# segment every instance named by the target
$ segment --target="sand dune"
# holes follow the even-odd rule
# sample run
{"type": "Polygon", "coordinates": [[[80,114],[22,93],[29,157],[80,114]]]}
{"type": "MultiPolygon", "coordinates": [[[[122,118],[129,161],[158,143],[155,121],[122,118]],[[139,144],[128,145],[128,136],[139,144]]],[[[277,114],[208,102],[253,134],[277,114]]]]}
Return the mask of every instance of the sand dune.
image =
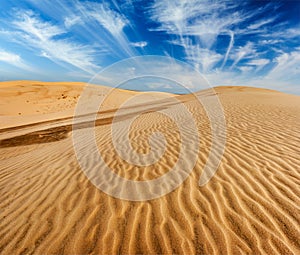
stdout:
{"type": "MultiPolygon", "coordinates": [[[[200,137],[198,160],[190,176],[174,191],[162,197],[144,202],[132,202],[111,197],[95,187],[82,172],[75,156],[71,134],[74,108],[83,88],[83,84],[17,81],[0,84],[0,248],[1,254],[300,254],[300,132],[300,97],[268,90],[244,87],[220,87],[215,89],[224,108],[227,125],[226,149],[217,172],[207,185],[199,188],[198,181],[208,156],[211,143],[211,133],[208,116],[192,95],[177,96],[191,112],[196,122],[200,137]]],[[[176,106],[157,94],[150,95],[155,100],[144,104],[140,102],[123,109],[122,114],[126,118],[146,107],[148,112],[139,116],[133,124],[129,135],[134,149],[142,154],[150,151],[148,138],[151,133],[161,131],[165,136],[167,147],[163,156],[154,166],[134,167],[118,157],[112,143],[110,130],[116,108],[137,92],[117,90],[105,102],[102,113],[98,114],[95,129],[97,143],[106,163],[122,177],[134,180],[151,180],[163,175],[175,164],[180,150],[180,136],[177,128],[172,120],[154,110],[176,106]]],[[[92,87],[91,95],[107,91],[106,87],[92,87]]],[[[87,128],[87,116],[82,116],[82,130],[87,128]]],[[[200,96],[209,97],[212,91],[203,91],[200,96]]],[[[189,166],[189,157],[185,162],[189,166]]]]}

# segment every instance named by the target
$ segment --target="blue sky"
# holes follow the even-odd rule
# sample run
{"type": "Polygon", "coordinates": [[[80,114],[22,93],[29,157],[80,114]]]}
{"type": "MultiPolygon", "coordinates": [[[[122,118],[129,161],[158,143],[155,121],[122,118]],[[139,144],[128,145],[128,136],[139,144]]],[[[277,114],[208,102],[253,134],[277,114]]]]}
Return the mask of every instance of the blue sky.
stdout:
{"type": "MultiPolygon", "coordinates": [[[[10,80],[23,79],[53,81],[89,81],[93,76],[104,68],[120,60],[136,56],[153,55],[173,57],[188,63],[204,75],[212,86],[227,85],[241,85],[263,87],[292,93],[300,94],[299,78],[300,74],[300,1],[223,1],[201,0],[161,0],[153,1],[129,0],[121,1],[115,0],[105,1],[29,0],[1,1],[0,18],[0,80],[10,80]]],[[[175,92],[173,86],[160,84],[151,87],[151,80],[136,85],[136,89],[145,90],[152,89],[175,92]]]]}

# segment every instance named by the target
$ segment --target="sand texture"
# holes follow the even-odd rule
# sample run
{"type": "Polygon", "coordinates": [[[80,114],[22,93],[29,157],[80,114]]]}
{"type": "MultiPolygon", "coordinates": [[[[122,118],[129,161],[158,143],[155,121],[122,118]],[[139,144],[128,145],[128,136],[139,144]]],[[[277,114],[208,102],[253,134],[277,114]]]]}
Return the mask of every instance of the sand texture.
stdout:
{"type": "MultiPolygon", "coordinates": [[[[226,148],[217,172],[207,185],[199,188],[198,181],[210,151],[211,135],[209,120],[205,112],[192,95],[175,96],[182,101],[193,115],[200,135],[199,154],[196,164],[188,178],[176,189],[163,197],[143,202],[126,201],[111,197],[95,187],[82,172],[75,156],[72,140],[72,119],[75,106],[84,85],[80,83],[46,83],[35,81],[14,81],[0,84],[0,254],[300,254],[300,97],[269,90],[244,87],[220,87],[215,90],[219,97],[225,112],[227,127],[226,148]]],[[[105,102],[102,113],[98,114],[95,131],[97,144],[106,163],[119,175],[128,179],[142,181],[155,179],[166,173],[175,164],[180,151],[180,136],[175,123],[169,118],[154,111],[165,107],[176,108],[176,104],[169,104],[165,96],[159,93],[150,94],[148,102],[138,101],[133,105],[123,109],[124,118],[145,107],[149,107],[149,111],[139,116],[132,125],[129,134],[133,148],[140,153],[149,153],[148,136],[157,131],[164,133],[167,146],[163,157],[152,166],[133,166],[118,157],[112,144],[110,129],[116,107],[138,92],[115,90],[105,102]]],[[[91,86],[91,95],[107,92],[107,88],[91,86]]],[[[198,92],[206,99],[214,92],[198,92]]],[[[191,165],[187,156],[185,166],[191,165]]]]}

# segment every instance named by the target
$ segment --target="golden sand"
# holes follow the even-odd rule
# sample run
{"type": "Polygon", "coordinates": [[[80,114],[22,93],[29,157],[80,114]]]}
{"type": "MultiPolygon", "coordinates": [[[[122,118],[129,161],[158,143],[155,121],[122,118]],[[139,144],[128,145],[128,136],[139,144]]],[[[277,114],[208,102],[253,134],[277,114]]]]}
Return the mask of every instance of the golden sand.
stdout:
{"type": "MultiPolygon", "coordinates": [[[[194,99],[192,95],[177,96],[193,114],[200,134],[198,161],[191,174],[180,187],[165,196],[145,202],[133,202],[113,198],[94,187],[81,170],[76,159],[72,142],[72,115],[84,84],[78,83],[46,83],[35,81],[0,82],[0,254],[300,254],[300,115],[300,97],[269,90],[244,87],[218,87],[216,91],[224,108],[227,125],[227,139],[225,152],[218,170],[208,184],[203,187],[197,185],[209,152],[211,137],[209,122],[204,110],[194,99]]],[[[136,93],[116,89],[104,104],[105,115],[100,114],[96,124],[96,140],[107,164],[119,175],[132,180],[149,180],[164,175],[176,162],[180,147],[178,131],[173,122],[159,113],[151,112],[141,115],[134,123],[129,134],[134,148],[141,153],[149,152],[148,136],[155,131],[163,132],[168,143],[166,153],[155,165],[141,168],[134,167],[118,158],[111,141],[110,128],[115,108],[136,93]]],[[[156,108],[160,108],[159,94],[152,93],[156,108]]],[[[92,87],[94,93],[99,89],[106,91],[106,87],[92,87]]]]}

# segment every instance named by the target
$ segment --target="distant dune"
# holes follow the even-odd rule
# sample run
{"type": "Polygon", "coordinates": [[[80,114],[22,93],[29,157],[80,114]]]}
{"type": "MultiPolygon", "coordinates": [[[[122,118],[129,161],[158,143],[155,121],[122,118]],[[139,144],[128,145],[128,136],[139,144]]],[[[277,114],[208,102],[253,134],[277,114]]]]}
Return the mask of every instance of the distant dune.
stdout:
{"type": "MultiPolygon", "coordinates": [[[[211,132],[208,118],[202,106],[198,104],[193,95],[171,95],[182,101],[191,112],[196,122],[200,136],[198,160],[190,176],[174,191],[160,198],[144,202],[132,202],[113,198],[94,187],[81,170],[74,153],[71,133],[74,110],[85,83],[48,83],[35,81],[0,82],[0,254],[300,254],[300,97],[269,90],[247,87],[218,87],[213,91],[201,91],[195,94],[205,98],[215,92],[219,97],[225,112],[227,127],[226,149],[218,170],[208,184],[203,187],[198,187],[198,181],[208,156],[211,142],[211,132]]],[[[164,156],[154,166],[138,167],[132,166],[118,157],[111,142],[110,129],[116,108],[132,96],[142,92],[114,90],[102,107],[103,113],[98,114],[95,131],[97,143],[106,163],[122,177],[134,180],[151,180],[163,175],[175,164],[180,150],[180,137],[176,126],[171,120],[154,110],[164,107],[177,107],[172,104],[166,104],[161,93],[151,93],[147,103],[137,102],[124,110],[124,116],[147,106],[152,110],[136,119],[129,134],[133,148],[142,153],[149,152],[148,136],[155,131],[163,132],[168,144],[164,156]]],[[[108,88],[101,86],[91,86],[90,91],[91,96],[107,92],[108,88]]],[[[185,162],[189,166],[189,157],[185,162]]]]}

